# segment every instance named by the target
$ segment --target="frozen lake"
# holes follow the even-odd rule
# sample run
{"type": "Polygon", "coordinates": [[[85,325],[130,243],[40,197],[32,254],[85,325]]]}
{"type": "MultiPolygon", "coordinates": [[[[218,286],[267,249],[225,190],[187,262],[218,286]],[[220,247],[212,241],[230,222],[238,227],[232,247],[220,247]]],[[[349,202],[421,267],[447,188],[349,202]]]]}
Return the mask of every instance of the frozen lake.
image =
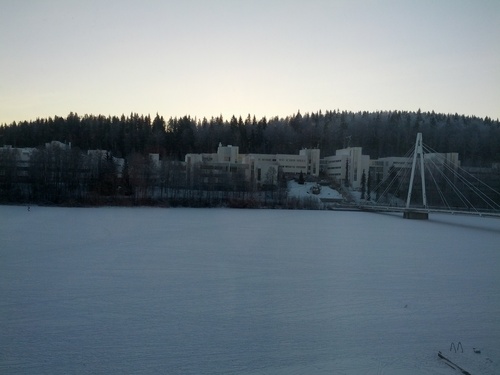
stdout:
{"type": "Polygon", "coordinates": [[[128,208],[60,208],[0,206],[0,373],[9,374],[339,374],[458,374],[436,356],[439,349],[474,375],[500,374],[500,219],[433,214],[428,221],[405,220],[399,215],[352,212],[261,210],[128,208]],[[462,345],[465,353],[450,351],[451,343],[462,345]],[[473,347],[481,349],[481,354],[473,353],[473,347]]]}

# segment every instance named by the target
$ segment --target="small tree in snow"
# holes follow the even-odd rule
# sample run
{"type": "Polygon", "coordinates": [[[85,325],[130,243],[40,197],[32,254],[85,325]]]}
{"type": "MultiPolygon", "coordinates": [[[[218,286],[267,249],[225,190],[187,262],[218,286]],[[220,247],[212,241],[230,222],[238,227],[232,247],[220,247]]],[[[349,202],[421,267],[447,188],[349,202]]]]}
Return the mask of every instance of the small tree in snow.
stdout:
{"type": "Polygon", "coordinates": [[[361,180],[361,199],[365,199],[366,187],[366,179],[365,170],[363,170],[361,180]]]}
{"type": "Polygon", "coordinates": [[[299,184],[303,185],[305,182],[304,176],[302,171],[300,171],[298,182],[299,184]]]}
{"type": "Polygon", "coordinates": [[[371,180],[370,173],[368,173],[367,182],[367,196],[366,198],[369,202],[371,199],[371,180]]]}
{"type": "Polygon", "coordinates": [[[376,201],[378,201],[380,197],[380,186],[381,180],[380,175],[381,174],[377,173],[377,179],[376,181],[377,183],[375,191],[376,191],[376,201]]]}
{"type": "Polygon", "coordinates": [[[345,177],[345,186],[348,187],[349,187],[349,161],[350,160],[346,159],[345,177]]]}

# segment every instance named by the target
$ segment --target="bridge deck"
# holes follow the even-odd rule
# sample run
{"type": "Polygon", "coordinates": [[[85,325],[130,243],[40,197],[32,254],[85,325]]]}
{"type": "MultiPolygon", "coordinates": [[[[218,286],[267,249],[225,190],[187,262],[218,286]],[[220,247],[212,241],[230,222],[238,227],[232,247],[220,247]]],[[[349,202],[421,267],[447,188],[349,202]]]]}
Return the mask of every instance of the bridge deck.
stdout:
{"type": "Polygon", "coordinates": [[[500,212],[479,211],[458,209],[440,208],[410,208],[395,206],[369,205],[358,205],[359,209],[364,211],[383,212],[407,212],[409,211],[427,213],[443,213],[450,214],[471,215],[485,217],[495,217],[500,218],[500,212]]]}

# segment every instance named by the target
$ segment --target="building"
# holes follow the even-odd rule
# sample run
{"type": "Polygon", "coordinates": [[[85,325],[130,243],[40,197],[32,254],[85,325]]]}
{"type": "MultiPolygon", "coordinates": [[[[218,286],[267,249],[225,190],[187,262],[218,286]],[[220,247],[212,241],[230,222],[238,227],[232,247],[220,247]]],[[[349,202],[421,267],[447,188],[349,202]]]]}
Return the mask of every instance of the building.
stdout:
{"type": "MultiPolygon", "coordinates": [[[[36,162],[48,163],[45,171],[56,173],[65,166],[66,170],[87,179],[91,176],[95,177],[101,172],[103,165],[107,167],[106,171],[116,174],[116,178],[122,178],[127,167],[127,176],[131,176],[134,170],[139,177],[150,180],[154,183],[187,188],[215,190],[251,190],[265,187],[276,186],[283,175],[294,176],[298,175],[319,177],[320,171],[326,176],[334,179],[344,186],[357,190],[361,188],[363,172],[373,185],[388,178],[395,173],[402,175],[409,174],[412,166],[412,158],[398,157],[386,157],[371,161],[369,155],[363,155],[362,147],[350,147],[337,150],[334,155],[320,159],[320,149],[303,149],[297,154],[240,154],[238,146],[219,144],[216,153],[186,154],[184,162],[176,162],[162,161],[159,154],[150,154],[146,160],[130,159],[128,166],[124,159],[113,157],[108,150],[88,150],[82,159],[65,157],[58,161],[63,155],[56,150],[66,151],[67,156],[72,152],[71,145],[55,141],[45,144],[45,148],[14,148],[10,146],[0,147],[0,180],[5,182],[14,181],[22,182],[28,180],[36,162]],[[53,150],[50,158],[36,160],[32,157],[42,150],[53,150]]],[[[458,153],[426,153],[424,157],[426,165],[436,170],[442,170],[447,166],[448,173],[459,169],[460,163],[458,153]]],[[[472,170],[472,174],[491,174],[490,169],[472,170]]],[[[500,169],[497,164],[495,171],[500,169]]]]}
{"type": "Polygon", "coordinates": [[[35,148],[14,148],[10,145],[5,145],[7,146],[0,147],[0,178],[7,178],[8,174],[12,178],[22,178],[26,179],[29,175],[29,168],[31,164],[31,157],[35,148]]]}
{"type": "MultiPolygon", "coordinates": [[[[372,177],[382,181],[388,178],[392,171],[404,175],[411,172],[413,161],[412,157],[385,157],[370,161],[370,172],[372,177]]],[[[453,170],[457,170],[461,164],[458,153],[426,153],[424,156],[424,161],[427,167],[433,166],[442,169],[445,165],[449,167],[453,170]]]]}
{"type": "Polygon", "coordinates": [[[110,162],[114,169],[115,169],[116,177],[122,178],[125,164],[125,159],[113,157],[110,151],[104,150],[88,150],[87,155],[89,159],[89,165],[90,171],[92,175],[96,175],[102,167],[103,163],[110,162]]]}
{"type": "Polygon", "coordinates": [[[224,146],[220,143],[216,153],[206,154],[186,154],[185,160],[190,187],[197,183],[221,185],[235,178],[240,183],[244,181],[253,186],[274,185],[278,184],[278,175],[282,173],[292,175],[303,173],[304,175],[319,176],[320,167],[320,149],[302,149],[298,155],[292,154],[252,154],[240,155],[238,146],[224,146]]]}
{"type": "Polygon", "coordinates": [[[358,189],[361,187],[361,183],[363,172],[367,175],[369,173],[370,163],[370,157],[367,155],[362,155],[362,147],[350,147],[343,149],[337,150],[335,155],[326,157],[321,162],[323,172],[329,177],[334,179],[338,182],[345,186],[348,186],[354,189],[358,189]]]}
{"type": "Polygon", "coordinates": [[[231,188],[235,189],[242,188],[245,183],[249,178],[249,169],[248,165],[242,163],[239,154],[239,147],[230,145],[226,146],[219,145],[217,153],[195,154],[186,154],[185,158],[187,186],[192,187],[196,187],[209,189],[224,190],[231,188]]]}

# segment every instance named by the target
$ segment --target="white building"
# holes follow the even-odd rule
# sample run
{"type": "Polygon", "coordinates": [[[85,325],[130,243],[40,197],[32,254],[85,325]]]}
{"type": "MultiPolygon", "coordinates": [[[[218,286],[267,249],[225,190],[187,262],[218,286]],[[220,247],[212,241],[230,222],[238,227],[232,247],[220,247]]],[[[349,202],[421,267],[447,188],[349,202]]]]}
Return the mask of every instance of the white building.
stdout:
{"type": "Polygon", "coordinates": [[[278,173],[311,175],[316,177],[319,175],[320,153],[320,149],[304,149],[300,151],[298,155],[290,154],[253,154],[239,155],[239,147],[230,145],[226,146],[219,145],[217,153],[205,154],[187,154],[185,158],[188,174],[193,182],[196,166],[204,170],[211,170],[211,174],[203,173],[203,179],[207,181],[215,175],[221,178],[224,173],[238,174],[239,177],[243,176],[246,181],[251,183],[255,183],[260,186],[264,184],[271,185],[276,185],[278,181],[278,173]]]}
{"type": "Polygon", "coordinates": [[[25,178],[29,176],[29,169],[31,161],[31,157],[35,149],[36,148],[14,148],[10,145],[7,145],[0,147],[0,177],[4,177],[7,173],[7,169],[13,167],[15,170],[15,175],[18,177],[23,177],[25,178]]]}
{"type": "Polygon", "coordinates": [[[116,174],[118,178],[122,178],[125,164],[125,158],[119,158],[112,156],[111,152],[106,150],[88,150],[87,153],[90,163],[90,168],[92,173],[97,173],[101,163],[110,160],[113,162],[116,168],[116,174]]]}
{"type": "MultiPolygon", "coordinates": [[[[20,148],[12,147],[12,145],[5,145],[0,148],[0,177],[5,176],[7,167],[10,163],[10,167],[14,167],[16,176],[19,177],[25,178],[29,177],[30,172],[30,168],[32,164],[31,158],[38,148],[20,148]]],[[[51,142],[45,143],[45,149],[59,149],[67,151],[71,150],[71,143],[67,144],[57,141],[53,141],[51,142]]]]}
{"type": "MultiPolygon", "coordinates": [[[[402,157],[387,157],[374,160],[370,160],[370,156],[362,154],[362,147],[349,147],[349,148],[337,150],[335,155],[326,157],[321,160],[321,168],[324,173],[338,182],[354,189],[360,189],[363,170],[367,179],[369,174],[374,179],[381,181],[387,178],[393,169],[397,172],[406,169],[408,174],[412,167],[412,158],[402,157]]],[[[427,167],[434,166],[438,168],[442,168],[444,164],[456,169],[460,166],[460,161],[457,153],[428,153],[424,155],[424,161],[427,167]]]]}
{"type": "Polygon", "coordinates": [[[185,162],[189,164],[202,163],[219,163],[234,164],[238,163],[239,155],[239,147],[230,145],[224,147],[220,142],[216,153],[190,154],[186,154],[185,158],[185,162]]]}
{"type": "Polygon", "coordinates": [[[185,159],[187,184],[192,187],[196,186],[205,187],[212,189],[227,189],[233,187],[240,187],[244,182],[249,180],[250,176],[248,165],[243,164],[239,155],[239,147],[230,145],[226,146],[219,145],[217,153],[193,154],[186,154],[185,159]]]}
{"type": "Polygon", "coordinates": [[[364,171],[366,176],[368,176],[370,164],[370,156],[362,154],[362,147],[349,147],[349,148],[337,150],[335,155],[326,157],[322,161],[322,169],[329,177],[333,178],[341,184],[350,186],[354,189],[359,189],[361,186],[361,180],[364,171]]]}
{"type": "MultiPolygon", "coordinates": [[[[406,157],[385,157],[370,161],[370,165],[372,176],[382,181],[389,177],[392,169],[397,172],[405,174],[410,172],[412,167],[413,159],[406,157]]],[[[460,162],[458,153],[424,153],[424,162],[427,168],[428,167],[434,166],[442,169],[444,164],[452,169],[457,170],[460,166],[461,162],[460,162]]]]}

